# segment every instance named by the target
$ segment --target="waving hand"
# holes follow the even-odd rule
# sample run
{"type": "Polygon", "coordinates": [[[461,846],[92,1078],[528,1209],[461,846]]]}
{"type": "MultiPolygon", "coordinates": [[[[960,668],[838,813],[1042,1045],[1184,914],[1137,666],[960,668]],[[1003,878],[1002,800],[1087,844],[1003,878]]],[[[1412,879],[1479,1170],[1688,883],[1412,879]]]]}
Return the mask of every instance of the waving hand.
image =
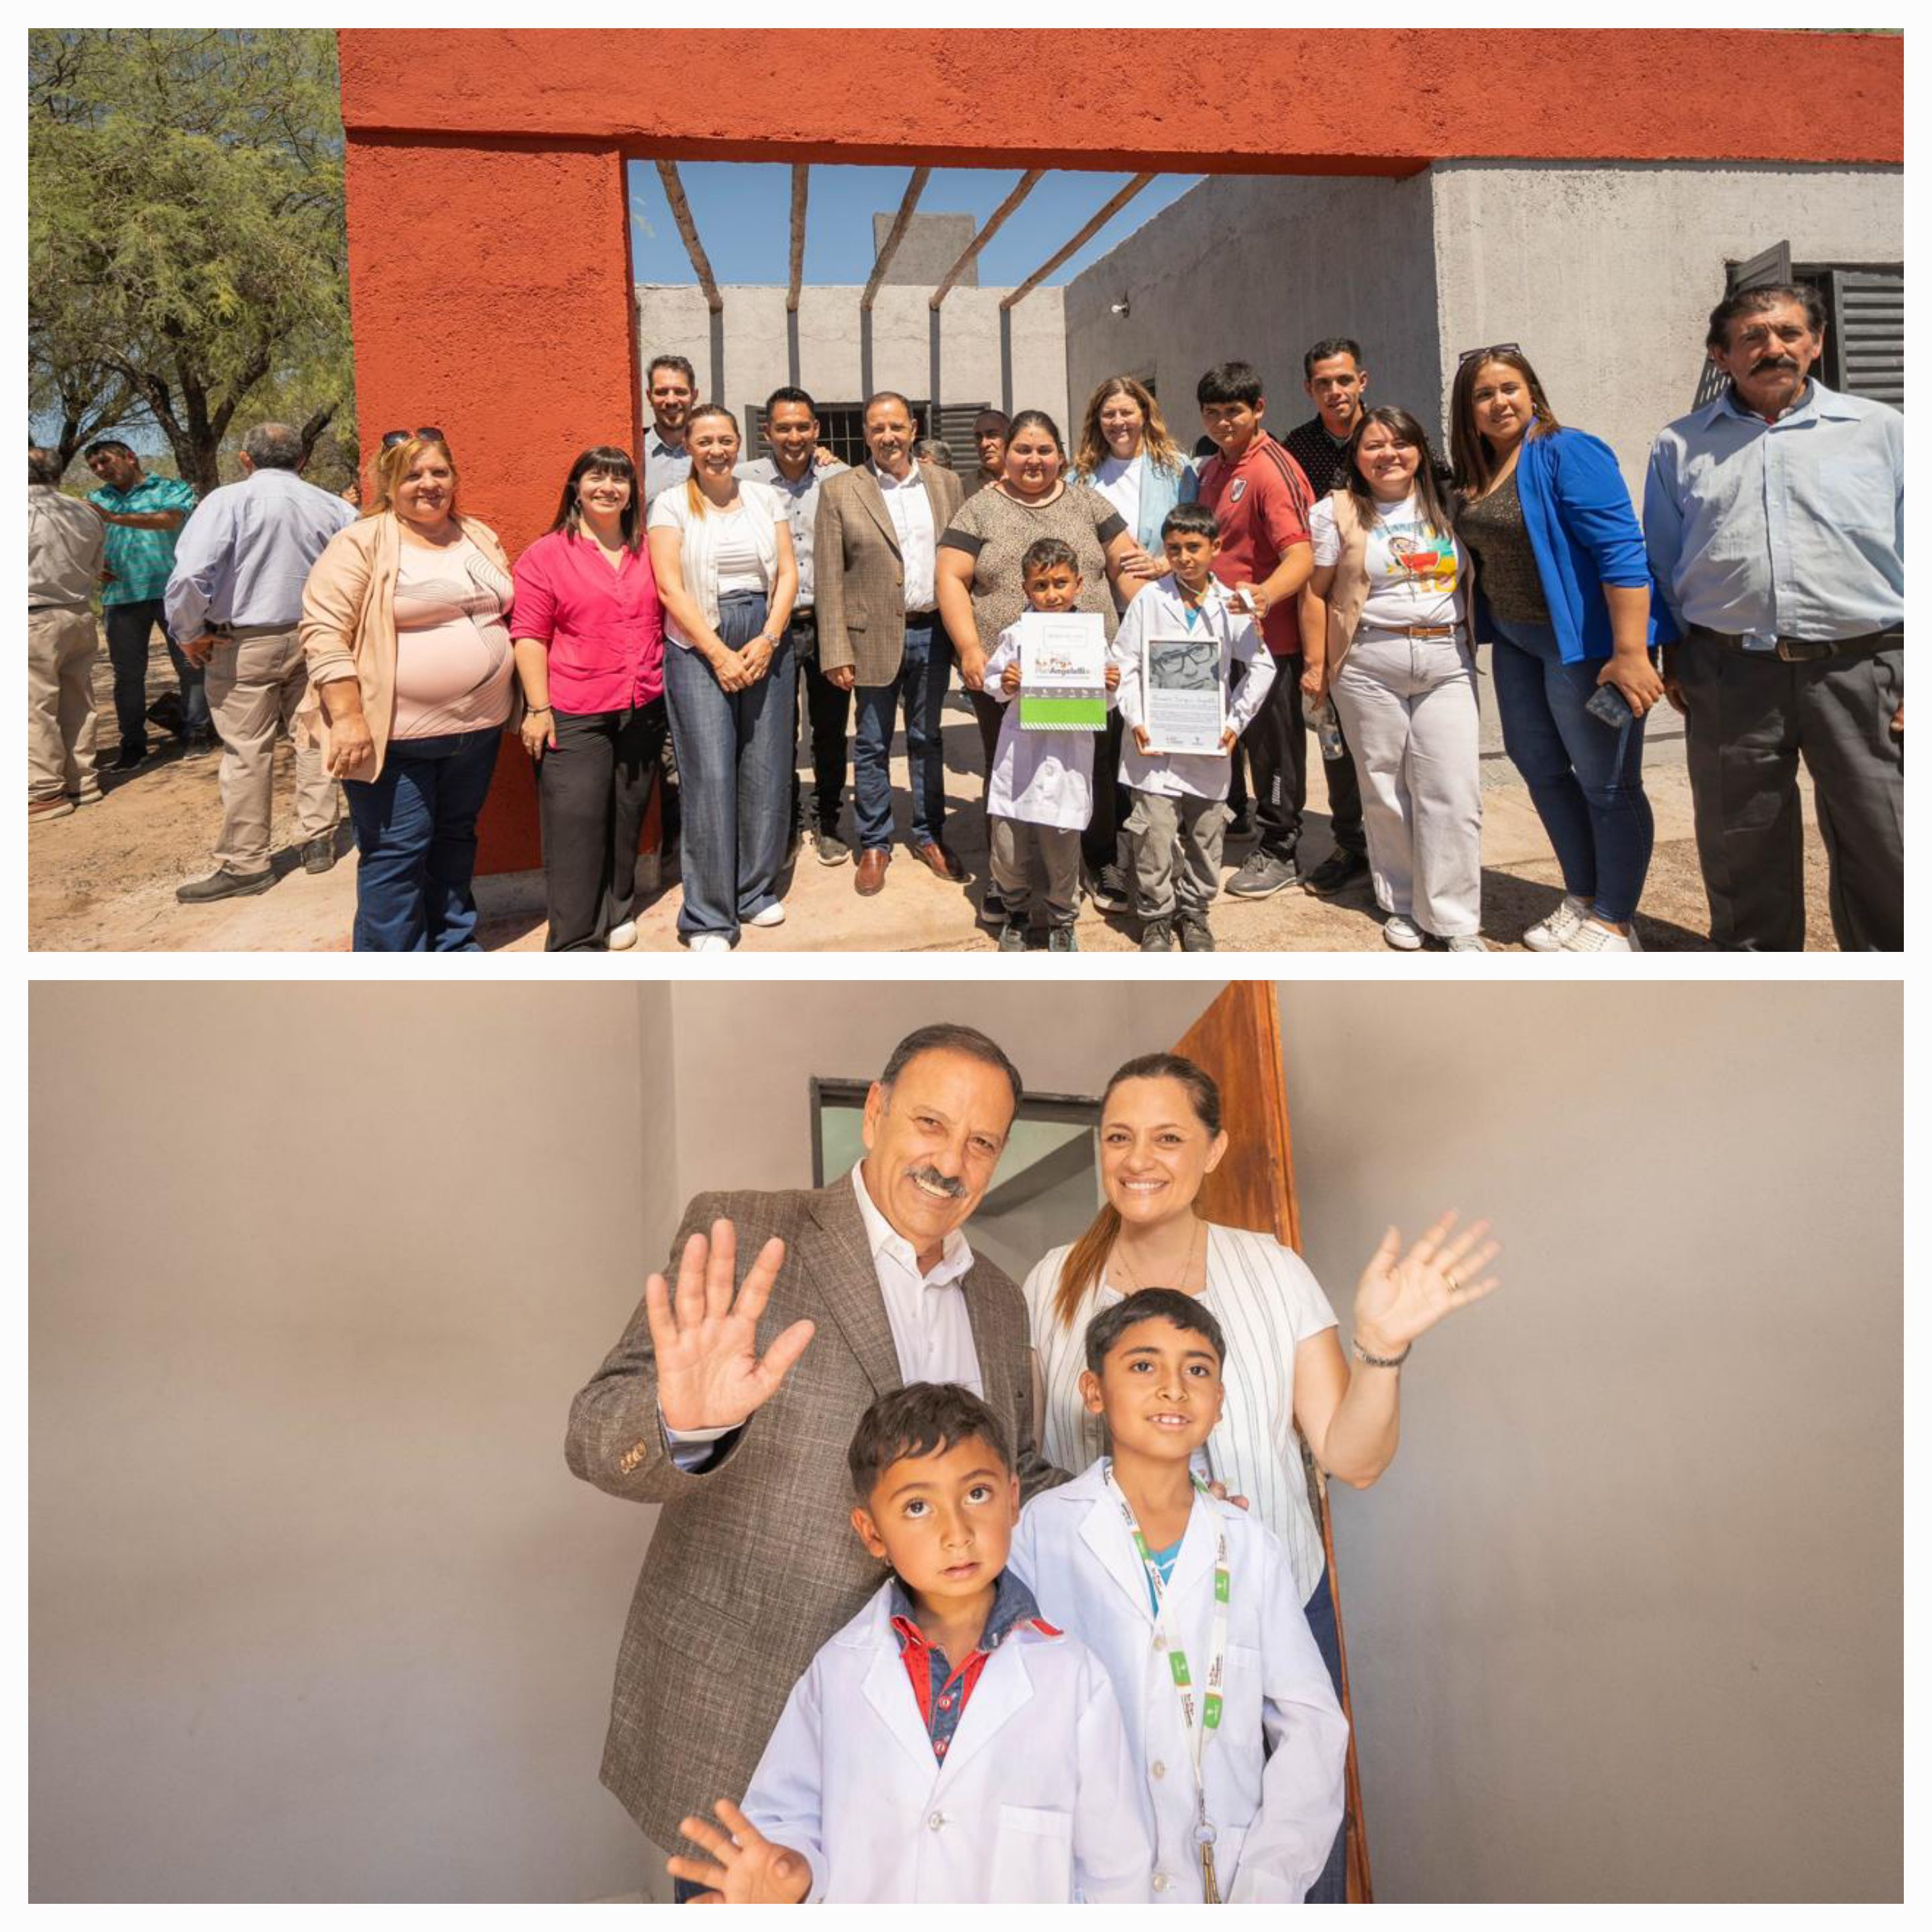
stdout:
{"type": "Polygon", "coordinates": [[[1400,1257],[1398,1229],[1390,1227],[1360,1280],[1354,1305],[1355,1339],[1370,1353],[1389,1358],[1400,1354],[1414,1340],[1446,1317],[1493,1292],[1500,1282],[1483,1272],[1501,1250],[1499,1243],[1487,1239],[1490,1223],[1480,1220],[1456,1232],[1456,1214],[1446,1213],[1400,1257]]]}

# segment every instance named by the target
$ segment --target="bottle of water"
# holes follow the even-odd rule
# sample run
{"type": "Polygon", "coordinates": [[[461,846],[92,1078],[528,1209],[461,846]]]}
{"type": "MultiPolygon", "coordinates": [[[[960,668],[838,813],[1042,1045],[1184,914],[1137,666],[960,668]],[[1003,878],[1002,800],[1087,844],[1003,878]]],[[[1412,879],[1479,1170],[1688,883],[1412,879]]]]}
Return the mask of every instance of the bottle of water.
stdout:
{"type": "Polygon", "coordinates": [[[1339,760],[1348,754],[1331,697],[1324,698],[1320,706],[1311,714],[1310,721],[1316,735],[1321,754],[1324,760],[1339,760]]]}

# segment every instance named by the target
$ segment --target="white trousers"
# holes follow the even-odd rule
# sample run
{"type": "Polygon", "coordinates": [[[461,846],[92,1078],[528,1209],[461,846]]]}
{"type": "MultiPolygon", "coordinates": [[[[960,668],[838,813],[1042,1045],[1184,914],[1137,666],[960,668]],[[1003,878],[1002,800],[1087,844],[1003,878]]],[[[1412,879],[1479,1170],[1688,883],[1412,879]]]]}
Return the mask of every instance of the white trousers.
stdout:
{"type": "Polygon", "coordinates": [[[1455,640],[1415,638],[1364,627],[1358,632],[1332,688],[1359,775],[1368,852],[1376,898],[1384,911],[1411,919],[1426,932],[1442,939],[1477,934],[1480,930],[1481,806],[1477,699],[1472,658],[1455,640]]]}

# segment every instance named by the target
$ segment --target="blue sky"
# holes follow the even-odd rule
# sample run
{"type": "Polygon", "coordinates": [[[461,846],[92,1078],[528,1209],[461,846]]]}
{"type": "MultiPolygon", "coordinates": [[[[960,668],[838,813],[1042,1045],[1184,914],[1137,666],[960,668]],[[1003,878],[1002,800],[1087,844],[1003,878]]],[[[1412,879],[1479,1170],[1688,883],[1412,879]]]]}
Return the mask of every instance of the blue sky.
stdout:
{"type": "MultiPolygon", "coordinates": [[[[788,164],[684,163],[680,170],[701,241],[720,283],[784,284],[788,274],[790,170],[788,164]]],[[[873,262],[872,215],[896,212],[912,170],[906,166],[814,166],[811,170],[804,276],[808,284],[863,284],[873,262]]],[[[1010,286],[1030,275],[1132,177],[1129,174],[1050,170],[978,257],[981,284],[1010,286]]],[[[643,162],[629,168],[634,273],[639,282],[689,282],[693,274],[653,164],[643,162]]],[[[983,221],[1018,182],[1021,170],[934,170],[919,203],[920,213],[969,212],[983,221]]],[[[1197,176],[1160,176],[1048,279],[1050,284],[1065,283],[1202,178],[1197,176]]]]}

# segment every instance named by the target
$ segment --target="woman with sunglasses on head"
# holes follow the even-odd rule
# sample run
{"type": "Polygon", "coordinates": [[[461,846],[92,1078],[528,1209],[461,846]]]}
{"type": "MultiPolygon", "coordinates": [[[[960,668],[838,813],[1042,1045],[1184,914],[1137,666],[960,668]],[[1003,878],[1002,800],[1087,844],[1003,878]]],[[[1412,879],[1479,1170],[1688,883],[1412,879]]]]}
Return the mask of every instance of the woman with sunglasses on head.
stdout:
{"type": "Polygon", "coordinates": [[[1528,786],[1562,871],[1566,896],[1558,908],[1523,934],[1531,950],[1640,951],[1633,921],[1654,844],[1653,819],[1640,776],[1644,716],[1664,694],[1650,652],[1676,632],[1650,573],[1642,532],[1613,453],[1603,441],[1558,422],[1538,378],[1516,344],[1468,352],[1459,365],[1451,400],[1452,458],[1460,506],[1457,531],[1481,569],[1473,616],[1478,640],[1492,640],[1492,668],[1506,749],[1528,786]]]}
{"type": "Polygon", "coordinates": [[[737,419],[719,404],[705,404],[688,416],[685,442],[692,461],[688,479],[656,497],[646,517],[651,559],[667,619],[664,686],[682,795],[680,931],[690,951],[726,951],[737,944],[742,924],[774,927],[785,918],[776,884],[784,862],[790,825],[795,664],[786,633],[799,580],[786,505],[771,486],[734,474],[741,446],[737,419]]]}
{"type": "Polygon", "coordinates": [[[1312,710],[1333,695],[1360,778],[1368,854],[1386,943],[1411,951],[1432,942],[1451,952],[1480,952],[1480,791],[1478,713],[1466,616],[1469,576],[1422,425],[1404,410],[1378,407],[1360,416],[1347,447],[1342,484],[1316,506],[1309,522],[1315,565],[1302,604],[1304,704],[1312,710]]]}
{"type": "Polygon", "coordinates": [[[551,530],[524,552],[516,566],[514,651],[526,707],[520,739],[536,766],[549,920],[546,950],[626,950],[636,943],[634,876],[642,826],[668,728],[663,694],[663,611],[647,550],[636,466],[626,450],[602,445],[584,451],[572,465],[551,530]]]}
{"type": "Polygon", "coordinates": [[[302,715],[322,739],[329,772],[342,780],[359,850],[354,948],[368,951],[478,950],[473,891],[476,820],[489,789],[503,729],[517,701],[508,618],[514,592],[509,566],[494,531],[458,512],[458,476],[442,430],[425,428],[388,434],[375,466],[374,499],[362,516],[333,538],[312,568],[305,587],[301,634],[310,680],[302,715]]]}

